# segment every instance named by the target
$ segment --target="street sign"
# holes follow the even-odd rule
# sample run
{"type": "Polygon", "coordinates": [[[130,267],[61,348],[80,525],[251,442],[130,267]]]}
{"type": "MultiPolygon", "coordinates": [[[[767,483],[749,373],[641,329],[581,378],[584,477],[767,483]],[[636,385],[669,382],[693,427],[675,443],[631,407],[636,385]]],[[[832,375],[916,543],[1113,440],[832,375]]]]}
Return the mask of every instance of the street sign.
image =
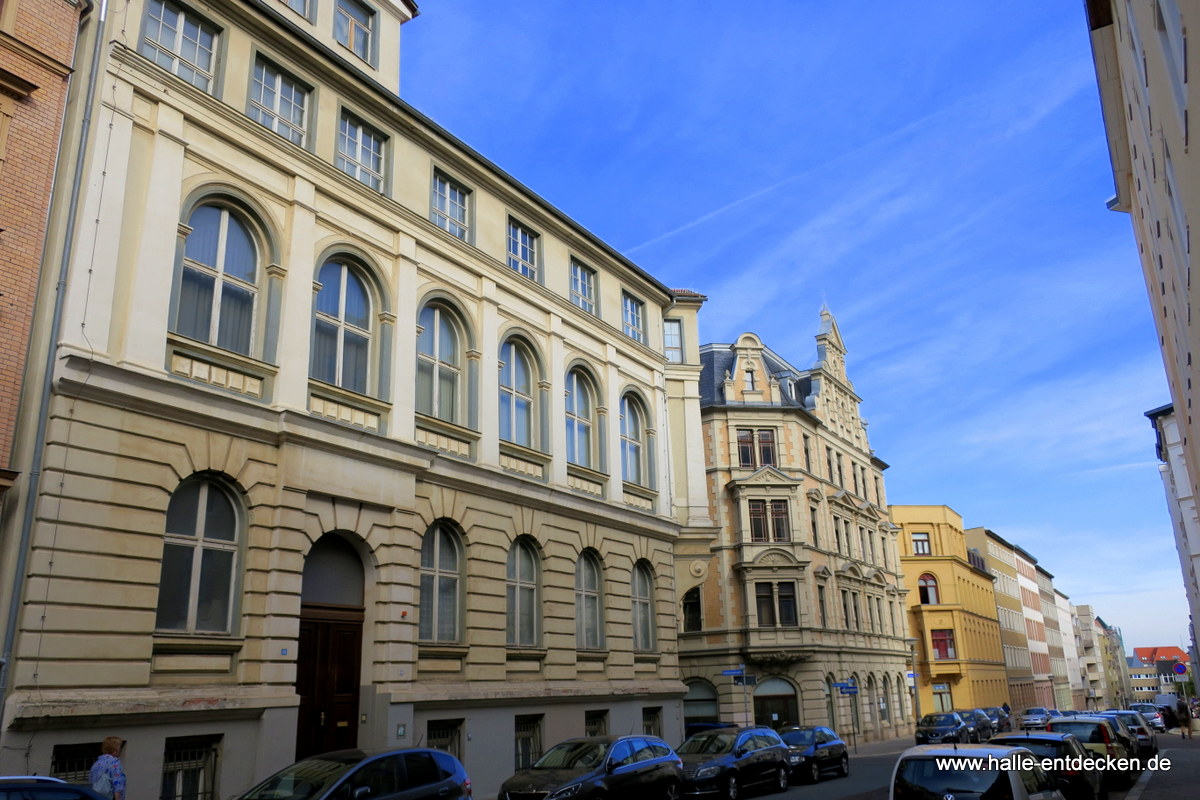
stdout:
{"type": "Polygon", "coordinates": [[[911,679],[916,677],[916,676],[915,672],[907,672],[907,677],[911,679]]]}
{"type": "Polygon", "coordinates": [[[845,682],[836,682],[832,684],[835,688],[843,689],[850,688],[854,686],[854,684],[845,682]]]}
{"type": "Polygon", "coordinates": [[[1187,665],[1183,663],[1176,663],[1173,667],[1174,672],[1179,675],[1185,675],[1187,672],[1187,665]]]}
{"type": "Polygon", "coordinates": [[[739,676],[744,674],[744,670],[740,668],[731,669],[723,670],[721,674],[728,676],[739,676]]]}
{"type": "Polygon", "coordinates": [[[851,695],[858,695],[858,687],[844,687],[840,689],[840,694],[851,695]]]}
{"type": "Polygon", "coordinates": [[[733,679],[733,684],[735,685],[752,686],[757,684],[757,675],[736,675],[733,679]]]}

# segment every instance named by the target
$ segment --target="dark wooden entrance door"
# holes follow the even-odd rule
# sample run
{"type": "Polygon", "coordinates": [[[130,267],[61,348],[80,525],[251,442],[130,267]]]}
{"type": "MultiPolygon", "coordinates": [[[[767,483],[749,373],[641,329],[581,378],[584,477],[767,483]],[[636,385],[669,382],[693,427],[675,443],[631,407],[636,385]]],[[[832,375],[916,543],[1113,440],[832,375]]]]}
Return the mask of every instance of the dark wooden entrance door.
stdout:
{"type": "Polygon", "coordinates": [[[800,721],[798,716],[797,703],[794,695],[768,695],[754,697],[754,708],[755,724],[766,726],[777,729],[786,725],[798,725],[800,721]]]}
{"type": "Polygon", "coordinates": [[[300,698],[296,748],[296,760],[323,752],[357,747],[363,610],[343,607],[302,604],[297,659],[297,692],[300,698]]]}

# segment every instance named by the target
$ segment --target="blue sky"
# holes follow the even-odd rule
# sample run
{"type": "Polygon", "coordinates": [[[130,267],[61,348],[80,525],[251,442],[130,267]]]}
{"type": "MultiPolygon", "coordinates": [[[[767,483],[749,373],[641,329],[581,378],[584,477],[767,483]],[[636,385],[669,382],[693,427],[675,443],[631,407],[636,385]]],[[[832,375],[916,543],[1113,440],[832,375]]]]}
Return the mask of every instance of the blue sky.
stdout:
{"type": "Polygon", "coordinates": [[[877,454],[892,466],[884,475],[892,504],[949,504],[972,526],[985,525],[1034,554],[1075,603],[1088,603],[1125,633],[1126,646],[1181,645],[1186,637],[1187,609],[1149,423],[1143,413],[1169,400],[1129,219],[1104,207],[1113,190],[1082,2],[945,3],[627,0],[618,3],[470,0],[424,0],[420,17],[404,27],[402,97],[668,285],[703,292],[702,340],[727,342],[749,329],[799,367],[813,363],[820,305],[828,303],[847,343],[849,368],[877,454]]]}

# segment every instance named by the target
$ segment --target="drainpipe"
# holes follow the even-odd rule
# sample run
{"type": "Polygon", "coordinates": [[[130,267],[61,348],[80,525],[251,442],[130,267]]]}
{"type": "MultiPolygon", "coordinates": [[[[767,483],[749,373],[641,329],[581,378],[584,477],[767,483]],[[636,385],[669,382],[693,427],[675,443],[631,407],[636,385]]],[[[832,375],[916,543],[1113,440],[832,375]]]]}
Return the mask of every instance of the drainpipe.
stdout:
{"type": "MultiPolygon", "coordinates": [[[[90,138],[92,115],[97,98],[98,76],[103,47],[107,0],[100,0],[98,18],[84,103],[84,111],[68,208],[63,251],[60,262],[51,327],[47,340],[46,360],[36,421],[36,434],[29,471],[24,511],[14,572],[14,581],[0,662],[0,727],[3,723],[8,690],[8,679],[24,587],[38,492],[40,488],[42,464],[47,435],[47,419],[53,383],[57,344],[61,332],[67,274],[71,259],[85,164],[85,155],[90,138]]],[[[94,0],[84,0],[87,7],[81,18],[80,31],[87,16],[96,8],[94,0]]]]}

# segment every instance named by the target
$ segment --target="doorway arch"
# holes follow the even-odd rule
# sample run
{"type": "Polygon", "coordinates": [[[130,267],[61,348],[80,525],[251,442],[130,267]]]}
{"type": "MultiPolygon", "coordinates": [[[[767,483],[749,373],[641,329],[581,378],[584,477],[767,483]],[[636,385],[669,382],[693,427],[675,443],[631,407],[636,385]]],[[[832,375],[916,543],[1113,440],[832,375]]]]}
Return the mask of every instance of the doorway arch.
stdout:
{"type": "Polygon", "coordinates": [[[754,718],[755,724],[768,726],[777,729],[787,725],[796,725],[800,723],[795,687],[785,679],[778,677],[771,677],[759,683],[754,690],[754,718]]]}
{"type": "Polygon", "coordinates": [[[300,698],[296,735],[296,760],[326,751],[354,748],[357,744],[364,608],[364,570],[362,560],[353,545],[342,535],[327,532],[314,544],[305,560],[302,581],[299,638],[297,645],[296,691],[300,698]]]}

